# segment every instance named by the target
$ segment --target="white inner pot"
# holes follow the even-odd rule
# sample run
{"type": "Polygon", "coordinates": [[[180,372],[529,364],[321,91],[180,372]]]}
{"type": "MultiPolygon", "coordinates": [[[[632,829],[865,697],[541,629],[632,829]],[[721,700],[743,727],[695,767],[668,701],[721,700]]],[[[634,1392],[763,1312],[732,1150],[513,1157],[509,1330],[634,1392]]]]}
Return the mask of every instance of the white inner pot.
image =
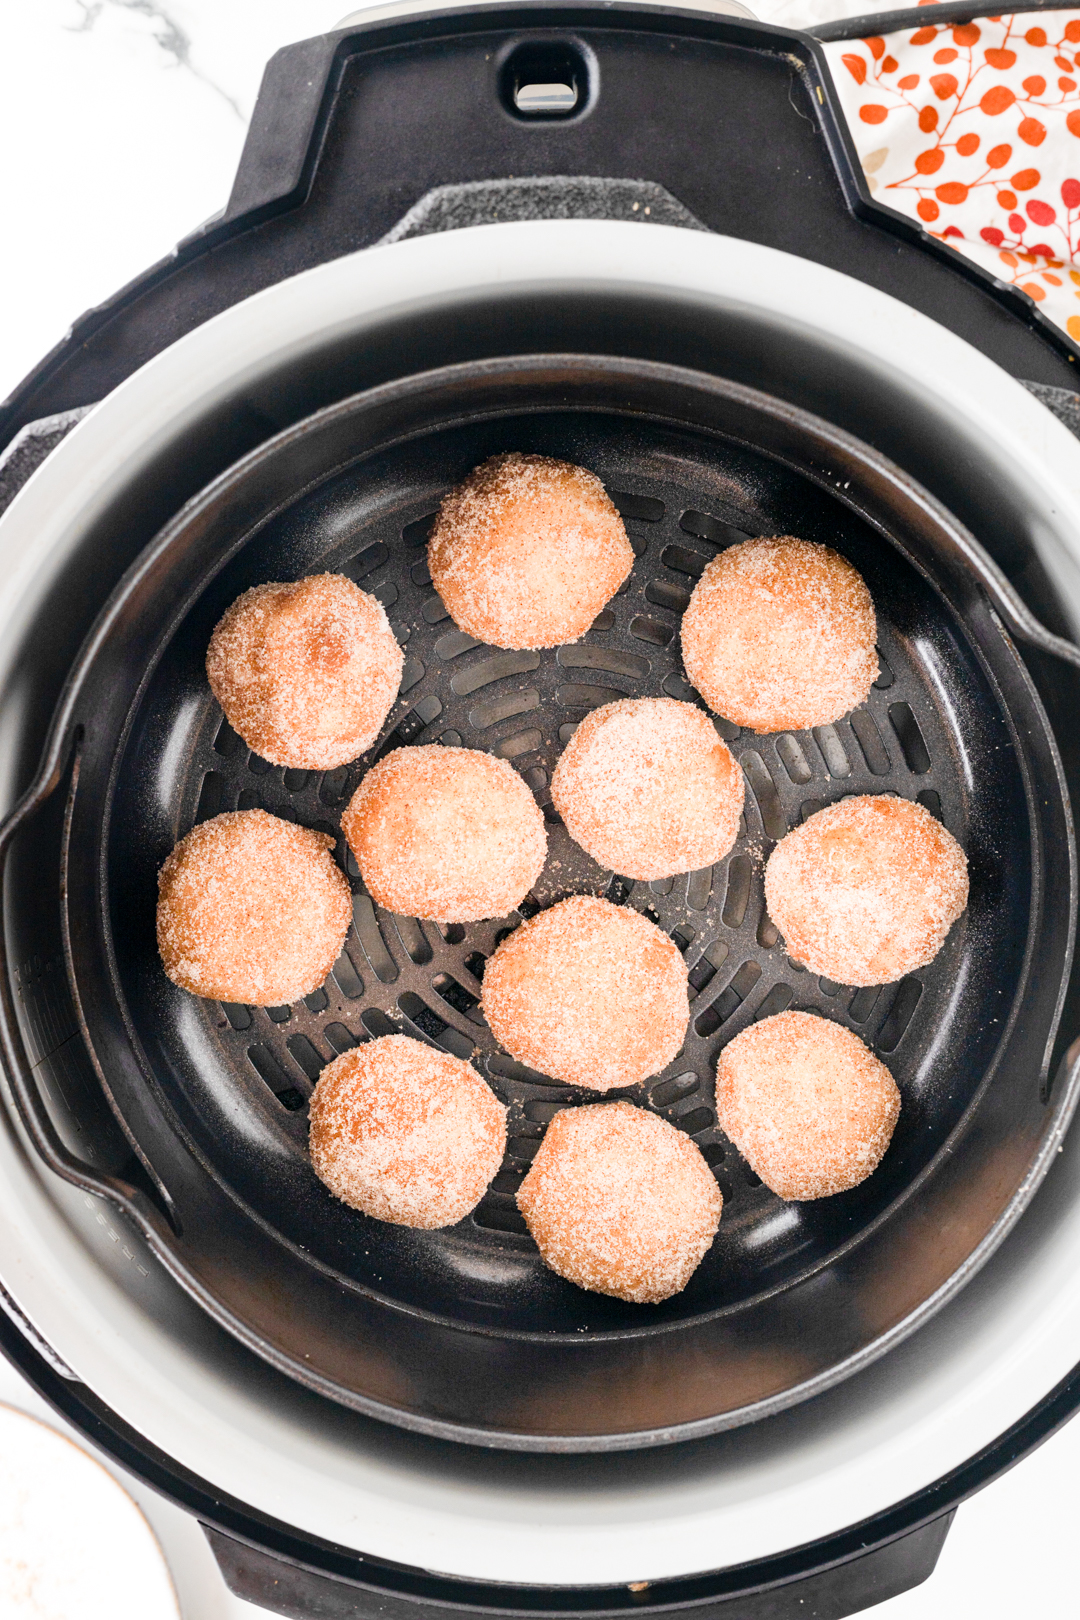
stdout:
{"type": "MultiPolygon", "coordinates": [[[[81,1380],[131,1427],[210,1485],[289,1525],[381,1558],[475,1579],[548,1585],[618,1583],[686,1575],[766,1557],[834,1533],[906,1498],[968,1459],[1033,1407],[1080,1360],[1080,1137],[1069,1139],[1027,1215],[974,1282],[911,1339],[856,1379],[784,1416],[686,1447],[620,1456],[526,1457],[473,1451],[388,1429],[309,1395],[241,1349],[195,1307],[110,1209],[41,1171],[8,1113],[0,1132],[0,1276],[22,1310],[81,1380]]],[[[521,295],[574,286],[751,312],[832,347],[879,376],[901,380],[911,408],[949,424],[1021,499],[1044,562],[1065,600],[1080,607],[1080,443],[1017,383],[964,342],[900,303],[834,272],[749,243],[655,226],[575,221],[485,226],[369,250],[314,269],[232,308],[167,349],[103,401],[43,464],[0,521],[0,762],[8,758],[2,715],[17,706],[19,633],[92,524],[130,480],[168,455],[207,412],[328,343],[458,298],[521,295]]],[[[10,806],[10,768],[0,768],[0,807],[10,806]]]]}

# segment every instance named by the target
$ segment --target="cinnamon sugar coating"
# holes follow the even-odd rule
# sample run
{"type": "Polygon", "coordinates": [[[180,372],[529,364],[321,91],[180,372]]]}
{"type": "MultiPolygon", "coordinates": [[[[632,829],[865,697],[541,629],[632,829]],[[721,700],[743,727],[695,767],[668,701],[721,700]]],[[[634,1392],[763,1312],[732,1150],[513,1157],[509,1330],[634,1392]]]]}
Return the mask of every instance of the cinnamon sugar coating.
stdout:
{"type": "Polygon", "coordinates": [[[157,940],[166,974],[180,987],[202,997],[260,1006],[286,1005],[319,987],[341,952],[353,912],[349,884],[329,854],[335,841],[327,835],[291,824],[260,809],[225,813],[197,826],[179,842],[163,864],[158,878],[157,940]]]}
{"type": "Polygon", "coordinates": [[[623,1101],[560,1110],[550,1122],[533,1164],[518,1190],[517,1203],[547,1266],[580,1287],[636,1303],[657,1303],[683,1290],[712,1243],[721,1218],[722,1196],[707,1163],[690,1137],[656,1115],[623,1101]]]}
{"type": "Polygon", "coordinates": [[[832,548],[791,537],[751,539],[726,549],[707,564],[684,614],[680,633],[687,677],[715,712],[760,734],[832,723],[865,701],[880,670],[875,649],[876,619],[870,595],[859,573],[832,548]]]}
{"type": "Polygon", "coordinates": [[[310,1101],[310,1152],[313,1169],[335,1197],[376,1219],[416,1228],[439,1228],[457,1224],[477,1205],[500,1166],[506,1147],[506,1110],[469,1063],[410,1038],[394,1035],[367,1042],[332,1061],[322,1072],[310,1101]]]}
{"type": "Polygon", "coordinates": [[[247,591],[232,604],[213,631],[206,662],[209,683],[231,726],[251,749],[271,763],[296,769],[331,770],[356,758],[375,741],[400,687],[404,658],[381,604],[342,575],[320,574],[289,583],[266,583],[247,591]]]}
{"type": "Polygon", "coordinates": [[[482,1010],[494,1035],[515,1059],[566,1083],[600,1091],[634,1084],[661,1070],[677,1055],[685,1035],[689,1013],[686,965],[671,939],[635,910],[589,896],[575,895],[542,912],[509,934],[489,960],[483,978],[482,1010]]]}
{"type": "Polygon", "coordinates": [[[619,700],[595,709],[577,727],[556,766],[551,783],[552,799],[570,834],[600,864],[635,880],[653,880],[706,867],[722,859],[734,845],[744,804],[743,773],[706,714],[691,704],[664,698],[619,700]]]}
{"type": "Polygon", "coordinates": [[[632,570],[634,555],[621,518],[599,479],[585,469],[544,456],[505,452],[486,461],[444,498],[427,548],[431,578],[453,620],[463,631],[491,645],[508,649],[537,649],[557,646],[581,637],[632,570]]]}
{"type": "Polygon", "coordinates": [[[779,841],[765,868],[766,908],[783,937],[788,954],[814,972],[846,985],[869,986],[895,981],[932,962],[969,900],[966,855],[951,834],[922,805],[890,795],[848,797],[814,814],[779,841]]]}
{"type": "Polygon", "coordinates": [[[368,771],[342,817],[342,826],[369,892],[379,904],[396,913],[445,922],[465,922],[508,915],[525,897],[543,868],[548,843],[543,816],[525,782],[509,763],[483,751],[437,745],[399,747],[368,771]]]}
{"type": "Polygon", "coordinates": [[[784,1012],[750,1026],[725,1047],[718,1062],[716,1093],[718,1123],[767,1187],[784,1199],[802,1201],[831,1196],[858,1185],[876,1169],[888,1146],[900,1112],[900,1093],[888,1069],[854,1033],[822,1017],[805,1012],[784,1012]]]}

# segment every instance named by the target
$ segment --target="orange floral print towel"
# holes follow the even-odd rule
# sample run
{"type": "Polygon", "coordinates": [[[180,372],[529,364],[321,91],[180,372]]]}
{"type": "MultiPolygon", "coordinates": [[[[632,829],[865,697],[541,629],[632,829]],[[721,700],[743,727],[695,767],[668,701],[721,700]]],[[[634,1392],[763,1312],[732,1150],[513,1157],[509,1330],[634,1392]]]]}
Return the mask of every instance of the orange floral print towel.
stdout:
{"type": "Polygon", "coordinates": [[[958,25],[927,26],[887,36],[825,45],[869,186],[876,199],[908,215],[1000,279],[1020,286],[1046,314],[1080,343],[1080,11],[1055,11],[996,16],[958,25]]]}

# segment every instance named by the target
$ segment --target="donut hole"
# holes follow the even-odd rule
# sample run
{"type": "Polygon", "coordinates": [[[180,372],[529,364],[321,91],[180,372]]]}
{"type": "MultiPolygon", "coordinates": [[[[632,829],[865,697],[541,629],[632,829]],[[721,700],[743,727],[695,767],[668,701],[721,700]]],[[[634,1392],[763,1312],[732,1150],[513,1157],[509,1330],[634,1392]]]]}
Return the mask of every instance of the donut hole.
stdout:
{"type": "Polygon", "coordinates": [[[553,1117],[531,1168],[517,1192],[517,1203],[548,1267],[579,1287],[639,1304],[658,1303],[683,1290],[711,1244],[719,1224],[723,1199],[706,1161],[689,1136],[655,1115],[624,1101],[561,1110],[553,1117]]]}
{"type": "Polygon", "coordinates": [[[819,810],[777,843],[765,867],[765,892],[768,911],[793,959],[835,983],[865,987],[896,981],[933,961],[968,902],[968,862],[958,842],[922,805],[893,795],[859,795],[819,810]]]}
{"type": "Polygon", "coordinates": [[[267,583],[246,591],[225,612],[212,634],[205,664],[210,686],[234,731],[265,761],[292,769],[334,769],[356,758],[375,741],[396,696],[403,672],[403,655],[380,603],[343,575],[322,574],[287,583],[267,583]]]}
{"type": "Polygon", "coordinates": [[[317,990],[340,955],[353,913],[350,886],[330,855],[335,841],[328,835],[294,825],[259,809],[225,813],[196,826],[174,849],[160,869],[156,938],[165,972],[177,985],[193,994],[227,1003],[274,1007],[286,1005],[317,990]]]}
{"type": "Polygon", "coordinates": [[[599,479],[586,469],[548,457],[510,452],[490,457],[443,499],[428,545],[428,564],[433,584],[458,628],[491,646],[520,650],[554,647],[580,638],[629,575],[635,558],[622,519],[599,479]]]}
{"type": "Polygon", "coordinates": [[[708,717],[694,705],[665,698],[625,699],[595,709],[577,726],[556,767],[551,783],[552,799],[572,838],[602,865],[636,880],[654,881],[711,866],[729,853],[737,838],[744,797],[743,773],[708,717]]]}
{"type": "Polygon", "coordinates": [[[506,1145],[506,1109],[469,1063],[404,1035],[387,1035],[340,1055],[322,1071],[311,1098],[309,1142],[312,1167],[333,1195],[359,1212],[392,1224],[427,1229],[456,1225],[475,1208],[501,1165],[506,1145]]]}
{"type": "Polygon", "coordinates": [[[900,1111],[900,1093],[888,1069],[854,1033],[818,1015],[795,1011],[776,1014],[753,1025],[730,1042],[717,1061],[717,1121],[763,1183],[781,1198],[800,1201],[830,1197],[859,1185],[877,1168],[889,1145],[900,1111]]]}
{"type": "Polygon", "coordinates": [[[548,849],[544,819],[528,786],[508,762],[478,750],[436,745],[397,748],[368,772],[342,817],[342,827],[371,896],[390,911],[452,925],[507,915],[523,900],[542,869],[548,849]]]}
{"type": "Polygon", "coordinates": [[[599,1092],[634,1085],[663,1069],[680,1050],[689,1019],[687,968],[675,943],[649,920],[633,910],[590,896],[577,894],[536,915],[504,939],[486,965],[480,1005],[493,1033],[515,1060],[559,1081],[599,1092]]]}
{"type": "Polygon", "coordinates": [[[751,539],[727,548],[706,565],[682,619],[681,640],[687,676],[713,710],[738,725],[763,734],[828,725],[864,702],[878,674],[875,613],[869,590],[854,567],[828,546],[790,537],[751,539]]]}

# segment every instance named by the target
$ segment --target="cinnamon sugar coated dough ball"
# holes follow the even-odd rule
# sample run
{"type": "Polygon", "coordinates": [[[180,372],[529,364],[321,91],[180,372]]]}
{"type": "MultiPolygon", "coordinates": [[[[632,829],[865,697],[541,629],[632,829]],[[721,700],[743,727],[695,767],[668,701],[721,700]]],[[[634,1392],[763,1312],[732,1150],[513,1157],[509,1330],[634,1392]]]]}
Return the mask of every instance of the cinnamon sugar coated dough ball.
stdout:
{"type": "Polygon", "coordinates": [[[291,824],[260,809],[225,813],[197,826],[179,842],[163,864],[158,878],[157,939],[166,974],[180,987],[196,995],[228,1002],[261,1006],[284,1006],[318,989],[341,952],[352,915],[351,887],[329,854],[335,843],[330,836],[291,824]]]}
{"type": "Polygon", "coordinates": [[[506,1147],[506,1110],[469,1063],[402,1035],[372,1040],[337,1058],[322,1071],[310,1101],[310,1155],[314,1171],[337,1198],[376,1219],[416,1228],[439,1228],[457,1224],[477,1205],[500,1166],[506,1147]]]}
{"type": "Polygon", "coordinates": [[[683,1290],[710,1246],[719,1225],[723,1197],[699,1149],[686,1134],[654,1114],[623,1101],[560,1110],[551,1121],[532,1166],[517,1192],[517,1203],[547,1266],[579,1287],[636,1303],[658,1303],[683,1290]]]}
{"type": "Polygon", "coordinates": [[[552,799],[572,838],[602,865],[635,880],[653,880],[710,866],[728,853],[737,837],[744,796],[742,772],[707,716],[691,704],[665,698],[620,700],[593,710],[575,731],[552,774],[552,799]]]}
{"type": "Polygon", "coordinates": [[[842,984],[866,987],[895,981],[932,962],[969,900],[966,855],[951,834],[922,805],[890,795],[851,797],[818,812],[779,841],[765,868],[765,898],[768,912],[783,937],[788,954],[814,972],[842,984]]]}
{"type": "Polygon", "coordinates": [[[888,1069],[854,1033],[824,1018],[804,1012],[783,1012],[750,1026],[724,1048],[717,1065],[717,1122],[768,1188],[784,1199],[802,1201],[831,1196],[858,1185],[876,1169],[888,1146],[900,1112],[900,1093],[888,1069]]]}
{"type": "Polygon", "coordinates": [[[547,838],[543,815],[527,785],[509,763],[483,751],[437,745],[397,748],[368,772],[343,815],[342,826],[370,894],[379,904],[396,913],[448,923],[504,917],[522,901],[540,874],[546,856],[547,838]]]}
{"type": "Polygon", "coordinates": [[[582,468],[543,456],[508,453],[489,458],[443,499],[428,546],[428,562],[433,583],[456,625],[479,640],[506,649],[537,649],[557,646],[581,637],[630,573],[635,556],[619,514],[598,477],[582,468]]]}
{"type": "Polygon", "coordinates": [[[505,939],[487,963],[482,986],[482,1010],[495,1037],[515,1059],[564,1083],[599,1091],[635,1084],[663,1069],[680,1051],[689,1017],[686,965],[675,944],[657,926],[634,910],[580,894],[568,898],[524,923],[505,939]]]}
{"type": "Polygon", "coordinates": [[[683,617],[680,639],[688,678],[713,710],[739,725],[760,733],[802,729],[835,721],[865,701],[878,674],[875,613],[871,597],[860,575],[842,556],[824,545],[786,537],[751,539],[724,550],[707,564],[683,617]]]}
{"type": "Polygon", "coordinates": [[[231,726],[251,749],[272,764],[298,769],[331,770],[356,758],[375,741],[399,690],[404,658],[381,604],[343,575],[322,574],[290,583],[267,583],[247,591],[232,604],[213,631],[206,662],[209,683],[231,726]]]}

